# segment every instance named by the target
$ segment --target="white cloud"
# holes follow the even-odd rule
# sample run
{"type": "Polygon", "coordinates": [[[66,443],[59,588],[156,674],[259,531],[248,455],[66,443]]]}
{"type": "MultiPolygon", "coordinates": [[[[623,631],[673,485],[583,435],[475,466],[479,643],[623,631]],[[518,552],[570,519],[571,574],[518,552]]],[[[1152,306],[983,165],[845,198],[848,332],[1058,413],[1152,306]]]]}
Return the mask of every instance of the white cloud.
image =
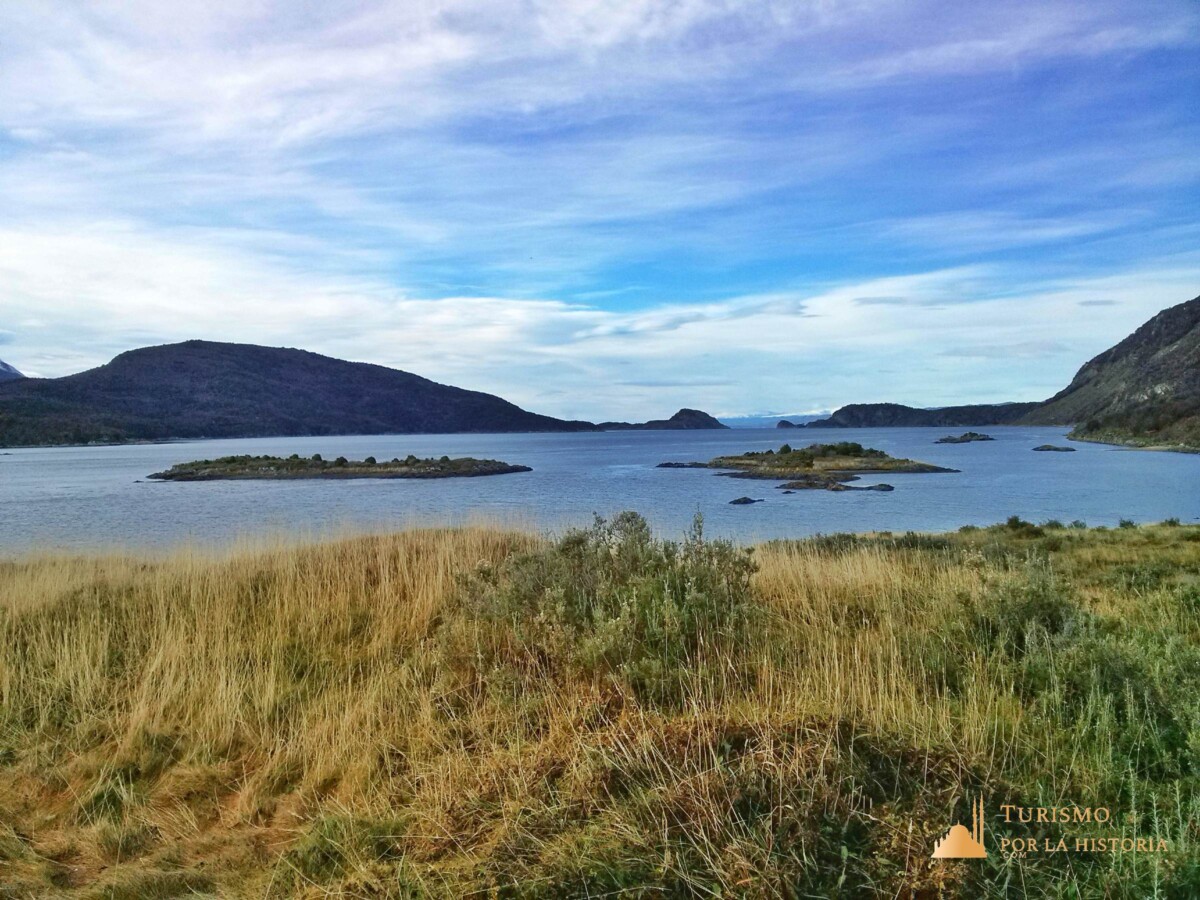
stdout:
{"type": "Polygon", "coordinates": [[[879,400],[932,404],[1041,397],[1061,387],[1082,361],[1120,338],[1161,308],[1187,298],[1200,280],[1200,262],[1070,284],[1038,284],[1018,293],[998,291],[999,272],[978,266],[839,285],[822,291],[745,296],[709,303],[665,303],[645,310],[618,312],[553,300],[482,297],[421,298],[401,295],[386,282],[277,266],[213,242],[172,243],[121,222],[80,229],[40,232],[0,230],[0,294],[6,328],[20,335],[7,361],[34,374],[52,376],[103,363],[117,352],[139,345],[196,338],[296,346],[345,358],[381,363],[465,387],[492,391],[543,413],[594,419],[662,416],[685,404],[731,415],[765,403],[780,408],[821,409],[856,401],[879,400]],[[1110,302],[1079,316],[1080,303],[1110,302]]]}
{"type": "Polygon", "coordinates": [[[1083,217],[1026,215],[1000,210],[975,210],[918,216],[879,224],[886,230],[904,239],[923,245],[974,252],[1057,242],[1072,238],[1097,236],[1133,224],[1146,217],[1145,211],[1129,209],[1100,216],[1083,217]]]}
{"type": "MultiPolygon", "coordinates": [[[[1191,2],[1024,0],[1010,4],[944,4],[923,0],[751,0],[484,0],[299,4],[275,0],[200,3],[0,3],[0,328],[11,335],[4,359],[36,374],[64,375],[141,344],[198,337],[294,346],[401,367],[456,384],[498,392],[541,412],[598,418],[659,416],[685,403],[731,413],[753,408],[818,409],[867,398],[929,403],[1039,396],[1056,389],[1079,363],[1163,306],[1195,294],[1196,261],[1161,259],[1194,236],[1194,226],[1162,213],[1175,188],[1196,179],[1193,132],[1171,127],[1178,114],[1129,105],[1096,135],[1045,143],[1033,132],[1014,154],[987,154],[1004,119],[987,94],[959,104],[941,101],[976,76],[1010,77],[1065,60],[1195,47],[1200,13],[1191,2]],[[1084,259],[1062,285],[1035,282],[1063,265],[962,261],[1020,248],[1059,248],[1137,225],[1164,237],[1162,246],[1103,264],[1084,259]],[[1111,300],[1079,317],[1079,301],[1111,300]]],[[[1085,85],[1062,104],[1105,108],[1085,85]]]]}
{"type": "Polygon", "coordinates": [[[606,3],[529,0],[303,5],[285,2],[140,3],[6,4],[0,7],[0,26],[7,38],[0,68],[0,121],[12,128],[51,128],[81,124],[140,129],[171,145],[256,138],[264,148],[440,120],[470,112],[519,115],[594,99],[638,104],[657,91],[686,90],[712,77],[755,77],[827,89],[903,77],[975,72],[1053,57],[1195,44],[1197,13],[1188,3],[1158,2],[1153,16],[1140,4],[1024,2],[996,5],[836,0],[799,4],[763,0],[734,4],[713,0],[618,0],[606,3]]]}

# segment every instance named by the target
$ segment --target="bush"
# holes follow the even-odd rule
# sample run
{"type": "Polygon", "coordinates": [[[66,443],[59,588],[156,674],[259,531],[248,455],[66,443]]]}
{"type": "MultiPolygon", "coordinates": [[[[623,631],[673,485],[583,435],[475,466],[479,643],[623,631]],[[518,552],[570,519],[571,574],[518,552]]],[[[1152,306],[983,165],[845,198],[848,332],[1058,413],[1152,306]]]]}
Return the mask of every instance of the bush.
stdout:
{"type": "Polygon", "coordinates": [[[340,456],[335,459],[334,464],[337,467],[344,467],[348,465],[348,461],[346,457],[340,456]]]}
{"type": "Polygon", "coordinates": [[[1092,621],[1085,627],[1066,632],[1048,643],[1046,651],[1028,655],[1015,670],[1014,682],[1022,694],[1034,700],[1041,714],[1061,728],[1076,728],[1094,733],[1105,733],[1121,768],[1153,781],[1174,780],[1197,773],[1195,748],[1200,739],[1200,713],[1194,704],[1179,701],[1181,697],[1194,696],[1200,688],[1200,651],[1174,638],[1164,641],[1162,635],[1092,621]]]}
{"type": "Polygon", "coordinates": [[[497,572],[484,570],[466,582],[464,599],[474,619],[485,627],[471,627],[469,642],[453,634],[447,656],[465,667],[475,683],[499,667],[518,680],[581,677],[607,681],[632,690],[640,698],[672,705],[683,698],[688,680],[702,676],[710,664],[726,679],[756,615],[749,584],[755,568],[751,554],[727,541],[704,540],[700,516],[682,544],[654,539],[645,520],[634,512],[624,512],[608,521],[598,517],[590,529],[571,531],[550,549],[512,558],[497,572]]]}
{"type": "Polygon", "coordinates": [[[956,549],[954,543],[946,537],[910,531],[890,539],[890,545],[898,549],[939,552],[946,552],[956,549]]]}
{"type": "Polygon", "coordinates": [[[1022,656],[1036,645],[1041,638],[1059,636],[1086,616],[1070,597],[1067,589],[1055,575],[1046,561],[1035,559],[1028,562],[1024,570],[1018,577],[994,585],[980,603],[973,617],[974,644],[978,649],[993,648],[1012,656],[1022,656]]]}
{"type": "Polygon", "coordinates": [[[315,462],[322,462],[323,460],[321,454],[317,453],[312,455],[311,460],[315,462]]]}
{"type": "Polygon", "coordinates": [[[1017,515],[1013,515],[1006,520],[1004,527],[1008,530],[1018,535],[1026,537],[1041,537],[1044,533],[1043,528],[1023,519],[1017,515]]]}
{"type": "Polygon", "coordinates": [[[1121,529],[1133,529],[1137,527],[1136,523],[1132,520],[1123,518],[1119,520],[1118,527],[1121,529]]]}
{"type": "Polygon", "coordinates": [[[833,555],[848,552],[860,546],[865,546],[870,543],[870,539],[853,533],[840,532],[828,535],[819,533],[805,542],[809,546],[822,553],[833,555]]]}
{"type": "Polygon", "coordinates": [[[1154,591],[1170,581],[1179,572],[1179,567],[1172,563],[1163,561],[1150,561],[1152,562],[1117,564],[1106,570],[1101,581],[1124,592],[1142,594],[1154,591]]]}
{"type": "Polygon", "coordinates": [[[364,465],[373,466],[377,464],[376,458],[373,456],[369,456],[363,461],[364,465]]]}

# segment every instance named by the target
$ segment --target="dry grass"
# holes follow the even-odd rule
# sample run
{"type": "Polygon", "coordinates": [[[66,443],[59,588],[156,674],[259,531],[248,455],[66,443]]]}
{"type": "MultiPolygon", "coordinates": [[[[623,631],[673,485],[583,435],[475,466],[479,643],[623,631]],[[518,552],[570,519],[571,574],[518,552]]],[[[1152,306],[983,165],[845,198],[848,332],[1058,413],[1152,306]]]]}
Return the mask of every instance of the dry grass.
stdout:
{"type": "MultiPolygon", "coordinates": [[[[1116,696],[1135,678],[1200,681],[1186,654],[1158,652],[1200,635],[1198,529],[1163,527],[1116,532],[998,529],[937,539],[848,539],[759,546],[744,631],[700,620],[695,647],[678,659],[657,645],[627,659],[629,608],[582,627],[509,603],[522,590],[561,600],[565,586],[546,582],[561,551],[544,538],[492,529],[432,530],[213,554],[182,551],[164,558],[51,556],[0,563],[0,896],[489,896],[907,896],[973,896],[1020,882],[1034,896],[1145,895],[1147,887],[1194,884],[1195,694],[1178,720],[1116,696]],[[1176,844],[1172,857],[1143,860],[989,860],[987,865],[929,861],[932,840],[976,788],[1013,802],[1104,799],[1150,820],[1176,844]],[[1074,671],[1104,675],[1125,646],[1145,647],[1111,689],[1072,694],[1074,671]],[[662,682],[663,669],[683,669],[683,678],[662,682]],[[645,670],[669,688],[646,689],[645,670]],[[1033,661],[1054,662],[1049,677],[1033,661]]],[[[617,585],[636,608],[654,578],[617,585]]]]}

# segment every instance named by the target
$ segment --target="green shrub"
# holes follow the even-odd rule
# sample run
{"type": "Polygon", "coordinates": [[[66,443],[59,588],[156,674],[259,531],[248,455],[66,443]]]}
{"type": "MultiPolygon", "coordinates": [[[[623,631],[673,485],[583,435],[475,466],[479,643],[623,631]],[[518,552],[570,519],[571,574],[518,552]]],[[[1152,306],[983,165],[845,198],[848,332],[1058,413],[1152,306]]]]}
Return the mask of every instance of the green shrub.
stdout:
{"type": "Polygon", "coordinates": [[[860,546],[866,546],[871,539],[852,533],[839,532],[832,534],[818,534],[806,541],[807,545],[824,554],[834,555],[849,551],[860,546]]]}
{"type": "Polygon", "coordinates": [[[1040,643],[1045,638],[1057,636],[1082,620],[1086,615],[1069,596],[1069,592],[1044,559],[1032,559],[1026,563],[1024,570],[1015,577],[993,586],[974,611],[972,625],[975,646],[980,649],[993,648],[1011,656],[1022,656],[1040,643]]]}
{"type": "Polygon", "coordinates": [[[1105,734],[1123,769],[1150,781],[1170,781],[1198,773],[1196,751],[1200,746],[1200,709],[1180,698],[1194,697],[1200,689],[1200,652],[1187,643],[1142,630],[1127,629],[1093,620],[1085,627],[1062,634],[1046,643],[1045,651],[1027,655],[1015,669],[1015,684],[1023,695],[1031,699],[1042,716],[1062,728],[1105,734]]]}
{"type": "Polygon", "coordinates": [[[1124,591],[1141,594],[1155,590],[1171,580],[1179,571],[1179,567],[1169,562],[1161,561],[1152,561],[1141,563],[1118,564],[1106,570],[1103,575],[1102,582],[1124,591]]]}
{"type": "Polygon", "coordinates": [[[1017,515],[1012,515],[1006,521],[1003,527],[1017,535],[1027,537],[1041,537],[1044,533],[1043,528],[1023,519],[1017,515]]]}
{"type": "MultiPolygon", "coordinates": [[[[1141,780],[1164,781],[1200,774],[1196,760],[1200,742],[1200,707],[1181,699],[1200,695],[1200,651],[1182,636],[1158,633],[1086,612],[1075,600],[1071,590],[1044,559],[1031,559],[1011,578],[993,584],[970,613],[970,646],[993,657],[988,668],[1013,686],[1032,716],[1045,722],[1047,728],[1079,734],[1080,741],[1103,733],[1114,774],[1131,773],[1141,780]]],[[[1102,580],[1121,587],[1157,588],[1172,569],[1167,564],[1118,565],[1102,580]]],[[[954,689],[959,672],[952,659],[939,658],[936,647],[922,648],[922,665],[943,684],[954,689]]],[[[1120,790],[1110,783],[1105,789],[1120,790]]]]}
{"type": "Polygon", "coordinates": [[[918,550],[938,552],[947,552],[955,549],[955,544],[949,539],[943,536],[909,531],[890,540],[891,546],[900,549],[918,550]]]}
{"type": "Polygon", "coordinates": [[[1122,529],[1133,529],[1137,527],[1136,523],[1132,520],[1123,518],[1119,520],[1118,527],[1122,529]]]}
{"type": "Polygon", "coordinates": [[[465,603],[485,628],[474,630],[474,645],[450,647],[450,655],[481,675],[500,667],[522,678],[590,677],[622,684],[644,699],[666,703],[679,702],[689,679],[702,676],[707,665],[720,661],[723,676],[744,641],[758,609],[751,597],[750,580],[755,567],[750,552],[725,541],[705,540],[699,515],[683,543],[655,540],[645,519],[628,511],[608,521],[598,517],[591,528],[572,531],[549,549],[511,558],[498,572],[483,571],[465,585],[465,603]]]}

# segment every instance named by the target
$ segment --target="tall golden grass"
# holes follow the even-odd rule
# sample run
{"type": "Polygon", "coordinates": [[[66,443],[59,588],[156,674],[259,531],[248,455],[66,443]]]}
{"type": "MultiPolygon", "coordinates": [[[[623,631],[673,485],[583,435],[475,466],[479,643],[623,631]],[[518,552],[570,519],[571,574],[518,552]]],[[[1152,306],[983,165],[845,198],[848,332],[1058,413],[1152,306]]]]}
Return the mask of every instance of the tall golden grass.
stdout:
{"type": "MultiPolygon", "coordinates": [[[[519,689],[478,691],[446,671],[472,662],[448,656],[446,632],[487,637],[462,601],[462,577],[499,568],[516,555],[549,551],[549,538],[489,528],[431,530],[207,553],[184,549],[164,557],[39,555],[0,563],[0,881],[12,896],[171,896],[209,892],[232,896],[465,896],[595,896],[641,886],[649,896],[816,896],[838,884],[850,895],[979,890],[966,863],[929,861],[930,837],[947,826],[959,794],[989,784],[1053,800],[1080,793],[1117,765],[1104,739],[1083,744],[1071,727],[1049,727],[1014,690],[1014,671],[958,626],[1025,574],[1025,559],[1040,539],[961,537],[939,548],[878,541],[773,543],[757,547],[753,594],[765,617],[730,660],[717,659],[677,704],[651,701],[604,677],[521,681],[519,689]]],[[[1065,532],[1055,553],[1066,576],[1154,559],[1185,572],[1200,545],[1165,529],[1132,535],[1065,532]]],[[[1093,578],[1076,600],[1101,617],[1130,604],[1125,587],[1093,578]]],[[[1195,634],[1195,618],[1173,601],[1177,578],[1144,600],[1170,610],[1181,633],[1195,634]]],[[[1011,867],[1065,886],[1076,876],[1016,860],[1011,867]]],[[[509,675],[497,670],[476,677],[499,684],[509,675]]]]}

